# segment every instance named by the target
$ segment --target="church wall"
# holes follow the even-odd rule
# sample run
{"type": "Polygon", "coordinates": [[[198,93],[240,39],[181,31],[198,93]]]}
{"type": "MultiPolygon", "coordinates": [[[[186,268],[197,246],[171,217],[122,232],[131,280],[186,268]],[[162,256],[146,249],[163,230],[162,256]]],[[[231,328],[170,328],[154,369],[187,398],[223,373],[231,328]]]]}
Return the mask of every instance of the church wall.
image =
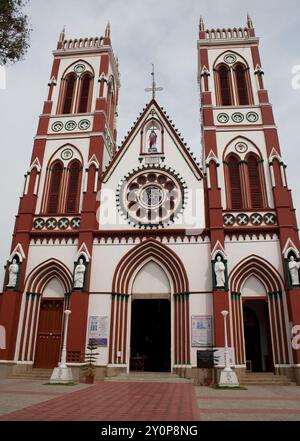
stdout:
{"type": "Polygon", "coordinates": [[[236,265],[244,259],[249,256],[254,255],[260,256],[272,264],[283,278],[283,271],[280,248],[280,243],[278,239],[270,240],[257,240],[253,238],[253,240],[243,240],[232,242],[234,241],[225,240],[225,246],[226,252],[228,256],[228,269],[229,273],[236,265]]]}
{"type": "MultiPolygon", "coordinates": [[[[210,251],[210,247],[209,243],[188,244],[189,243],[177,244],[168,244],[171,250],[175,252],[182,261],[187,273],[189,282],[189,288],[191,292],[206,291],[211,291],[211,274],[210,251]]],[[[135,245],[121,244],[101,244],[93,246],[93,254],[90,291],[95,292],[99,291],[104,292],[111,292],[112,286],[112,282],[115,270],[119,262],[125,254],[129,252],[135,245]]]]}

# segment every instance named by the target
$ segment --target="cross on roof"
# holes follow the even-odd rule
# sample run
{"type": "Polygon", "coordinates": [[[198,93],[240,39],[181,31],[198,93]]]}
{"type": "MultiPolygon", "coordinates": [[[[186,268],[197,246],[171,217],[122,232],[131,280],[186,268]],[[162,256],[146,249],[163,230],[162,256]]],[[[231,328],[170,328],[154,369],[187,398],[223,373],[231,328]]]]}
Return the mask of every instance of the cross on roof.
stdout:
{"type": "Polygon", "coordinates": [[[146,88],[145,91],[148,92],[152,92],[152,98],[155,99],[155,92],[157,91],[161,91],[164,89],[161,87],[156,87],[155,79],[154,64],[152,64],[152,74],[151,72],[152,78],[152,87],[150,88],[146,88]]]}

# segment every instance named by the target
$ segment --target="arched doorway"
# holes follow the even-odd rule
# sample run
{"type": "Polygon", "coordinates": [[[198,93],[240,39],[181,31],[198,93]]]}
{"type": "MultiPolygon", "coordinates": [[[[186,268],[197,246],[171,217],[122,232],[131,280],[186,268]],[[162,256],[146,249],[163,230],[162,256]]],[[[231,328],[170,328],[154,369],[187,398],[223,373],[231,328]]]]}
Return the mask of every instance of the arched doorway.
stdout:
{"type": "Polygon", "coordinates": [[[269,320],[268,305],[266,301],[262,299],[258,300],[249,299],[243,301],[243,312],[244,334],[247,370],[253,372],[270,372],[274,370],[271,342],[270,325],[269,320]]]}
{"type": "Polygon", "coordinates": [[[64,301],[63,288],[58,279],[53,278],[45,287],[40,303],[40,310],[37,330],[36,347],[34,362],[34,367],[39,368],[54,368],[59,363],[60,356],[63,326],[63,319],[64,301]]]}
{"type": "Polygon", "coordinates": [[[154,261],[150,261],[140,269],[133,282],[131,300],[131,308],[130,369],[156,372],[171,371],[171,315],[170,284],[167,276],[163,269],[154,261]]]}

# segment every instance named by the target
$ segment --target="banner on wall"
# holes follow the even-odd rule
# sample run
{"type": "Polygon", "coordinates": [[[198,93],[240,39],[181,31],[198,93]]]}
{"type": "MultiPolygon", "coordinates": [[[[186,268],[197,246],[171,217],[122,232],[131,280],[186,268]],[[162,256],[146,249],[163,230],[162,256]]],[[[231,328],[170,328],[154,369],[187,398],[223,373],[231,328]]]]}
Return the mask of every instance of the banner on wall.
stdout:
{"type": "Polygon", "coordinates": [[[90,344],[91,342],[95,343],[98,347],[107,347],[108,343],[108,316],[90,316],[89,319],[89,340],[90,344]]]}
{"type": "Polygon", "coordinates": [[[212,316],[198,316],[192,316],[191,324],[192,330],[192,347],[212,347],[212,316]]]}

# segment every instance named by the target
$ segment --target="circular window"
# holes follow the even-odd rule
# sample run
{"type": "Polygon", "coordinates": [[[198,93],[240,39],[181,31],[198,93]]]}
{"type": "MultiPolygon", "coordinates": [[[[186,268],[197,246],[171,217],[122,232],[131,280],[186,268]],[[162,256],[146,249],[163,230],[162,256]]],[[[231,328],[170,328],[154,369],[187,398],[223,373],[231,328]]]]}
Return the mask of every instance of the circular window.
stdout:
{"type": "Polygon", "coordinates": [[[174,220],[175,216],[182,207],[183,201],[183,190],[177,180],[170,174],[161,170],[151,170],[147,169],[139,172],[128,180],[125,181],[118,191],[118,204],[125,217],[135,225],[155,227],[162,226],[174,220]]]}
{"type": "Polygon", "coordinates": [[[85,71],[86,69],[85,65],[83,64],[79,64],[74,67],[74,71],[79,74],[85,71]]]}
{"type": "Polygon", "coordinates": [[[224,61],[228,64],[231,64],[235,63],[236,59],[237,60],[236,56],[232,54],[229,54],[224,57],[224,61]]]}
{"type": "Polygon", "coordinates": [[[241,142],[240,142],[235,145],[235,149],[238,153],[242,154],[247,152],[248,148],[248,147],[245,143],[241,142]]]}
{"type": "Polygon", "coordinates": [[[61,158],[64,160],[69,160],[73,157],[73,153],[72,149],[66,148],[68,149],[64,149],[61,153],[61,158]]]}

